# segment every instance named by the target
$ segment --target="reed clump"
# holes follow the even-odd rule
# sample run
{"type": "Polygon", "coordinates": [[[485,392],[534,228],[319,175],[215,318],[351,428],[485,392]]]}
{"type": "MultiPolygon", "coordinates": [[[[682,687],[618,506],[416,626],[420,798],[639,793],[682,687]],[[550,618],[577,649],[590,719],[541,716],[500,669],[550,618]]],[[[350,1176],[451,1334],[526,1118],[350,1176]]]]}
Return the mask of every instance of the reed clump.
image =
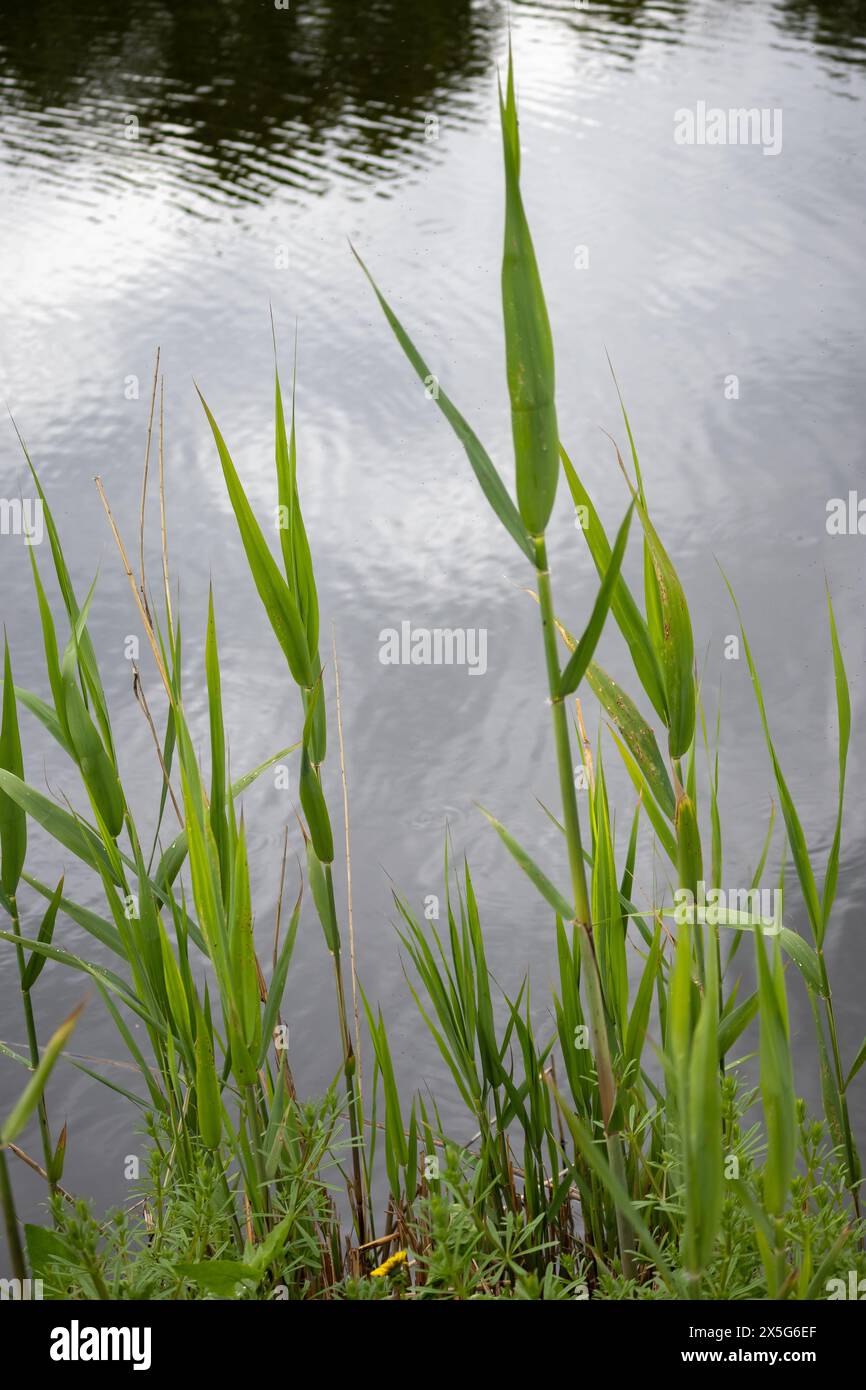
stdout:
{"type": "MultiPolygon", "coordinates": [[[[548,910],[558,973],[551,1030],[533,1028],[528,980],[513,998],[499,994],[488,970],[479,903],[469,866],[445,863],[446,928],[440,933],[396,893],[397,930],[418,1010],[471,1121],[472,1143],[455,1143],[429,1095],[400,1095],[382,1009],[364,993],[350,925],[337,911],[333,869],[340,856],[322,778],[330,723],[314,566],[301,508],[294,399],[287,417],[277,370],[274,385],[276,491],[281,521],[279,559],[270,550],[215,418],[202,398],[249,571],[300,699],[296,734],[238,779],[230,774],[215,607],[211,595],[205,629],[208,758],[187,721],[180,620],[170,592],[160,403],[161,594],[134,572],[103,488],[99,490],[165,697],[166,720],[159,734],[136,670],[137,694],[156,741],[155,829],[143,834],[126,798],[88,617],[95,589],[79,604],[47,497],[27,456],[44,512],[62,613],[50,606],[33,549],[30,553],[47,670],[44,696],[16,687],[6,646],[0,742],[1,903],[19,972],[29,1055],[2,1044],[3,1055],[32,1071],[21,1102],[0,1128],[0,1194],[15,1274],[37,1273],[55,1298],[819,1298],[839,1270],[864,1269],[859,1160],[847,1102],[866,1052],[843,1061],[825,955],[839,871],[850,714],[848,685],[829,592],[828,617],[838,714],[839,786],[835,831],[821,887],[783,771],[745,629],[742,634],[785,831],[779,848],[772,814],[750,889],[760,890],[773,857],[781,884],[790,855],[810,937],[757,910],[718,906],[724,848],[717,722],[713,747],[696,674],[691,614],[674,564],[656,530],[625,406],[627,508],[613,541],[558,435],[553,341],[521,188],[517,110],[511,61],[500,106],[505,184],[502,302],[516,477],[516,502],[479,439],[441,387],[436,398],[498,519],[531,568],[561,803],[549,812],[562,835],[560,862],[545,869],[489,810],[483,813],[548,910]],[[61,1187],[67,1132],[53,1137],[43,1089],[76,1020],[67,1020],[40,1053],[30,996],[46,959],[87,976],[112,1018],[138,1090],[109,1081],[138,1111],[149,1140],[150,1170],[138,1206],[101,1222],[61,1187]],[[241,803],[265,769],[296,753],[304,883],[283,912],[287,828],[269,969],[264,966],[241,803]],[[286,1047],[287,992],[304,891],[314,900],[334,978],[338,1077],[323,1097],[300,1097],[286,1047]],[[547,529],[562,475],[579,515],[600,585],[577,638],[555,603],[547,529]],[[790,973],[800,975],[812,1007],[824,1116],[813,1120],[796,1093],[786,993],[790,973]],[[38,719],[80,776],[79,806],[47,795],[26,778],[18,711],[38,719]],[[53,1229],[18,1228],[8,1155],[33,1161],[15,1142],[36,1112],[53,1229]],[[33,823],[85,868],[102,900],[98,911],[27,871],[27,833],[33,823]],[[613,747],[635,789],[625,852],[617,845],[604,760],[613,747]],[[651,833],[670,880],[652,901],[639,902],[634,873],[641,836],[651,833]],[[595,662],[596,645],[610,615],[623,635],[634,672],[621,684],[595,662]],[[575,696],[588,685],[608,722],[593,751],[575,696]],[[627,585],[622,566],[636,519],[643,556],[642,603],[627,585]],[[93,960],[65,950],[61,923],[70,919],[94,941],[93,960]],[[756,988],[745,990],[734,963],[745,942],[754,950],[756,988]],[[758,1026],[757,1088],[736,1051],[758,1026]],[[574,737],[587,796],[582,819],[575,788],[574,737]],[[636,680],[653,718],[645,718],[628,687],[636,680]],[[22,890],[45,910],[21,911],[22,890]]],[[[396,339],[422,381],[429,367],[364,267],[396,339]]]]}

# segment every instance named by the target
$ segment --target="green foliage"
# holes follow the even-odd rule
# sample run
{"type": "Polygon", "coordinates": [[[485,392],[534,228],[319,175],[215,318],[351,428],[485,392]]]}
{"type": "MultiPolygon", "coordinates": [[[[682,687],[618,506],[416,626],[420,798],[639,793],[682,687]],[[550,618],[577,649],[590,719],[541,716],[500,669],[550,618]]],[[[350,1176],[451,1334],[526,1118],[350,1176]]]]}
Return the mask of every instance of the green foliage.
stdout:
{"type": "MultiPolygon", "coordinates": [[[[533,565],[561,804],[555,850],[523,847],[491,812],[482,812],[532,886],[549,929],[555,975],[551,1013],[534,1008],[529,979],[502,990],[488,964],[480,893],[466,864],[455,874],[446,846],[443,925],[420,919],[404,896],[394,895],[408,987],[465,1116],[446,1130],[430,1094],[401,1092],[399,1057],[388,1036],[388,1011],[360,988],[349,916],[338,911],[333,875],[339,857],[324,783],[328,714],[315,570],[302,514],[294,393],[288,425],[275,363],[274,453],[280,553],[272,553],[214,417],[202,399],[249,571],[300,699],[299,736],[235,782],[229,776],[230,733],[213,595],[204,618],[205,691],[187,696],[164,551],[162,606],[133,575],[110,516],[168,705],[153,772],[156,831],[144,841],[123,787],[88,617],[96,587],[79,606],[56,525],[39,482],[62,610],[54,614],[33,559],[35,599],[46,657],[43,695],[15,688],[6,647],[0,739],[0,900],[17,960],[30,1055],[2,1043],[4,1061],[30,1069],[20,1100],[0,1128],[0,1199],[17,1270],[28,1262],[52,1298],[532,1299],[817,1297],[837,1269],[861,1268],[860,1170],[847,1097],[866,1060],[866,1045],[844,1066],[825,954],[838,882],[851,709],[842,648],[827,595],[839,735],[838,808],[821,890],[797,809],[783,775],[753,655],[742,636],[785,828],[779,883],[789,845],[812,939],[754,910],[696,908],[670,932],[674,891],[720,886],[724,851],[717,717],[714,755],[695,676],[692,622],[681,581],[651,519],[631,424],[622,406],[633,471],[629,508],[611,548],[597,510],[557,438],[552,336],[523,200],[513,71],[510,63],[501,112],[506,201],[502,294],[517,504],[464,419],[441,390],[436,396],[502,526],[533,565]],[[128,1099],[149,1133],[150,1178],[136,1208],[101,1220],[59,1192],[67,1135],[51,1136],[43,1091],[48,1073],[63,1060],[128,1099]],[[242,802],[264,770],[295,751],[305,869],[288,925],[278,915],[269,970],[262,964],[258,865],[250,860],[242,802]],[[301,1097],[287,1052],[293,953],[306,889],[321,922],[336,1004],[335,1080],[321,1101],[301,1097]],[[39,1050],[31,998],[46,959],[93,979],[116,1029],[128,1087],[64,1052],[76,1014],[39,1050]],[[561,464],[601,583],[576,641],[556,615],[546,533],[561,464]],[[28,1227],[22,1248],[6,1155],[37,1114],[51,1196],[52,1228],[28,1227]],[[812,1121],[796,1094],[783,960],[805,986],[814,1018],[824,1121],[812,1121]],[[18,708],[34,716],[61,748],[78,791],[49,796],[25,780],[18,708]],[[28,820],[74,857],[87,889],[38,881],[26,868],[28,820]],[[609,613],[619,627],[652,723],[622,685],[592,660],[609,613]],[[609,735],[635,791],[624,850],[608,788],[609,735]],[[641,606],[622,576],[634,510],[641,524],[644,577],[641,606]],[[636,859],[650,834],[670,864],[670,881],[642,887],[636,859]],[[732,968],[745,933],[755,938],[757,988],[748,992],[732,968]],[[575,696],[584,679],[605,720],[593,749],[575,696]],[[759,1087],[751,1091],[752,1059],[730,1060],[757,1025],[759,1087]],[[346,970],[362,1001],[367,1033],[351,1032],[346,970]],[[572,746],[573,712],[586,793],[578,806],[572,746]],[[92,944],[78,955],[64,945],[69,920],[92,944]],[[180,828],[165,847],[162,822],[170,800],[180,828]],[[207,704],[207,735],[187,713],[207,704]],[[75,898],[101,894],[99,912],[75,898]],[[41,901],[32,926],[30,892],[41,901]]],[[[387,321],[417,374],[426,380],[428,367],[377,289],[387,321]]],[[[773,849],[773,816],[750,887],[760,889],[773,849]]],[[[281,910],[287,854],[278,870],[281,910]]]]}

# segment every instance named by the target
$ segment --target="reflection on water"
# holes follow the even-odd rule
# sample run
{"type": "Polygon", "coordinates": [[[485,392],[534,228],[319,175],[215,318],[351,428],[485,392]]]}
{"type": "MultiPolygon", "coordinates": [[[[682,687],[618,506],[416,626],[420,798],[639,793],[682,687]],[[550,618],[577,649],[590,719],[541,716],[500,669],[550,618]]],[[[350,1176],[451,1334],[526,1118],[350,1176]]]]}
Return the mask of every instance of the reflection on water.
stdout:
{"type": "Polygon", "coordinates": [[[815,45],[819,56],[833,66],[863,66],[866,62],[866,0],[778,0],[777,18],[782,28],[796,35],[798,39],[815,45]]]}
{"type": "MultiPolygon", "coordinates": [[[[156,179],[189,211],[214,216],[214,203],[260,201],[279,185],[321,193],[335,181],[387,181],[422,162],[425,121],[432,116],[460,124],[476,109],[476,84],[487,72],[505,21],[502,4],[489,0],[372,0],[361,8],[345,0],[309,0],[280,11],[268,0],[51,0],[3,0],[0,4],[0,159],[35,176],[87,184],[91,193],[117,182],[134,185],[156,179]],[[76,162],[87,166],[76,181],[76,162]]],[[[572,0],[514,0],[515,21],[527,15],[568,32],[581,52],[602,51],[610,63],[633,61],[647,43],[655,47],[682,42],[692,0],[621,0],[583,5],[572,0]]],[[[779,28],[813,44],[834,64],[866,63],[866,2],[858,0],[778,0],[772,15],[779,28]]]]}
{"type": "MultiPolygon", "coordinates": [[[[200,643],[212,573],[225,661],[223,692],[234,766],[247,769],[298,735],[281,660],[243,564],[209,434],[188,379],[201,380],[262,519],[274,501],[269,301],[285,343],[300,320],[299,449],[303,502],[315,556],[324,633],[335,618],[343,673],[360,969],[368,995],[386,1005],[396,1064],[409,1087],[442,1081],[420,1039],[390,928],[389,877],[411,900],[440,890],[443,821],[471,862],[494,969],[506,988],[529,968],[536,1000],[546,999],[551,926],[472,807],[482,800],[554,870],[561,847],[535,802],[556,799],[547,717],[534,663],[539,635],[517,555],[501,536],[457,446],[402,360],[345,245],[351,235],[507,479],[512,475],[499,308],[502,181],[493,69],[505,56],[506,6],[496,0],[295,0],[287,12],[264,0],[0,0],[0,387],[40,463],[81,594],[102,561],[91,620],[130,794],[146,818],[153,802],[150,736],[132,696],[123,642],[137,624],[91,481],[100,472],[128,543],[136,536],[148,379],[158,341],[167,378],[169,540],[187,627],[188,716],[206,747],[200,643]],[[377,634],[400,623],[488,630],[488,673],[382,667],[377,634]],[[137,401],[123,391],[131,375],[142,382],[137,401]]],[[[653,506],[688,593],[709,691],[723,685],[722,752],[726,882],[749,882],[765,826],[771,780],[747,671],[719,657],[732,613],[711,556],[718,554],[736,580],[791,789],[820,864],[832,832],[836,796],[832,664],[827,660],[823,576],[829,574],[855,704],[846,846],[832,943],[846,1054],[862,1042],[863,952],[856,953],[863,897],[864,553],[855,537],[829,540],[824,527],[826,500],[859,485],[862,472],[862,346],[866,299],[859,237],[866,196],[856,171],[866,137],[865,4],[786,0],[512,1],[529,206],[556,337],[560,419],[567,444],[610,525],[623,514],[622,484],[598,425],[618,428],[605,344],[624,384],[653,506]],[[715,105],[784,107],[784,153],[769,160],[754,149],[679,148],[673,141],[674,112],[703,98],[715,105]],[[725,398],[727,374],[739,377],[740,398],[725,398]],[[576,270],[577,245],[589,248],[589,269],[576,270]]],[[[67,1069],[51,1102],[71,1118],[67,1186],[117,1201],[126,1195],[113,1155],[136,1151],[129,1105],[67,1069]]],[[[322,1008],[322,932],[304,917],[290,983],[295,1074],[311,1092],[330,1081],[331,1020],[322,1008]]],[[[47,694],[26,554],[2,538],[0,586],[18,682],[47,694]]],[[[261,932],[272,917],[286,801],[264,778],[245,802],[261,932]]],[[[579,631],[597,582],[561,495],[551,532],[562,618],[579,631]]],[[[27,777],[75,799],[78,789],[64,761],[27,721],[27,777]]],[[[81,983],[50,963],[40,979],[40,1031],[77,1003],[81,983]]],[[[85,1055],[117,1055],[112,1022],[94,1005],[75,1038],[85,1055]]],[[[14,432],[0,421],[0,496],[27,487],[14,432]]],[[[20,1003],[12,974],[0,971],[0,1039],[20,1045],[20,1003]]],[[[603,634],[602,664],[628,682],[629,664],[616,632],[603,634]]],[[[67,863],[69,893],[96,908],[98,895],[86,871],[67,863]]],[[[58,873],[57,855],[34,833],[29,852],[35,874],[58,873]]],[[[66,920],[62,944],[90,957],[94,945],[66,920]]],[[[800,999],[805,1076],[812,1085],[810,1021],[800,999]]],[[[42,1192],[22,1174],[23,1212],[34,1212],[42,1192]]],[[[0,1114],[19,1078],[0,1067],[0,1114]]],[[[651,893],[655,864],[638,864],[640,891],[651,893]]]]}
{"type": "Polygon", "coordinates": [[[280,183],[320,192],[335,179],[384,179],[419,157],[419,132],[432,102],[446,103],[450,120],[462,120],[474,78],[487,67],[491,38],[501,21],[501,5],[460,0],[371,0],[360,7],[343,0],[316,0],[279,11],[270,0],[127,0],[4,0],[0,59],[6,159],[38,168],[84,159],[98,170],[99,182],[152,177],[220,199],[259,200],[280,183]],[[129,158],[133,134],[147,162],[142,176],[129,158]]]}
{"type": "MultiPolygon", "coordinates": [[[[503,6],[494,0],[373,0],[360,11],[346,0],[316,0],[278,12],[270,0],[133,0],[121,6],[110,0],[3,0],[0,40],[0,97],[4,110],[3,159],[49,177],[75,178],[74,161],[83,161],[94,189],[157,178],[189,210],[207,214],[213,200],[259,201],[280,185],[318,192],[337,181],[375,180],[381,183],[421,163],[425,123],[430,116],[460,124],[473,111],[476,80],[489,71],[492,51],[504,24],[503,6]]],[[[572,33],[575,41],[624,61],[632,60],[646,42],[677,42],[688,0],[651,4],[638,0],[581,8],[569,0],[542,6],[524,3],[519,7],[572,33]]]]}

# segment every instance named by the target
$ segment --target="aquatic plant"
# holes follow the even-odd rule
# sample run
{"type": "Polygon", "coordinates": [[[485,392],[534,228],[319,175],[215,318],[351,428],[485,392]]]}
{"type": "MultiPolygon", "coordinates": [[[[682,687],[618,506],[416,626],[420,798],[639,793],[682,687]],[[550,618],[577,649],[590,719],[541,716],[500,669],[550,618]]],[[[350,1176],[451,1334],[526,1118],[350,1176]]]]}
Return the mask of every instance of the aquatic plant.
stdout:
{"type": "MultiPolygon", "coordinates": [[[[31,556],[50,700],[15,686],[6,648],[0,757],[1,899],[20,973],[30,1057],[2,1051],[33,1071],[26,1114],[37,1108],[55,1231],[27,1230],[29,1257],[59,1297],[128,1296],[144,1283],[154,1297],[297,1297],[578,1297],[818,1297],[833,1271],[860,1257],[859,1162],[848,1111],[848,1090],[866,1059],[866,1042],[846,1071],[842,1061],[824,950],[838,879],[851,704],[829,591],[828,608],[839,725],[839,798],[835,831],[821,892],[798,815],[785,781],[745,629],[741,631],[785,826],[778,882],[790,850],[812,935],[811,944],[780,918],[718,904],[724,859],[717,732],[711,748],[685,591],[653,521],[630,423],[620,397],[632,472],[615,453],[627,484],[626,511],[613,542],[558,436],[552,336],[520,185],[520,141],[511,61],[500,106],[505,176],[503,318],[515,461],[516,503],[475,433],[441,386],[436,396],[501,524],[532,567],[560,793],[561,866],[546,870],[489,810],[486,817],[547,907],[558,970],[554,1030],[541,1036],[531,1022],[529,981],[500,1001],[488,967],[479,904],[469,866],[444,865],[447,932],[419,919],[399,892],[394,901],[414,999],[477,1135],[470,1145],[454,1144],[429,1096],[400,1096],[383,1011],[362,990],[350,916],[338,919],[333,875],[338,851],[322,781],[329,721],[315,573],[301,508],[293,390],[288,426],[275,370],[275,464],[281,557],[274,558],[214,416],[201,396],[252,579],[300,697],[300,735],[234,781],[229,766],[215,608],[211,594],[204,637],[210,762],[202,762],[186,714],[180,619],[171,596],[161,397],[158,428],[162,566],[158,597],[146,581],[143,530],[158,368],[154,380],[143,483],[139,573],[135,573],[103,487],[98,488],[166,700],[161,738],[136,668],[136,695],[154,736],[158,787],[153,835],[140,832],[121,782],[111,719],[87,622],[95,587],[79,605],[54,518],[30,457],[69,635],[64,649],[33,550],[31,556]],[[29,997],[46,958],[86,975],[96,986],[140,1079],[138,1093],[91,1071],[137,1107],[151,1144],[151,1179],[144,1196],[148,1241],[129,1217],[96,1234],[89,1214],[60,1191],[66,1136],[53,1143],[41,1094],[45,1075],[65,1046],[63,1028],[40,1055],[29,997]],[[284,923],[286,827],[269,980],[261,963],[242,801],[262,772],[296,751],[306,878],[284,923]],[[315,1103],[299,1097],[286,1046],[285,997],[305,887],[313,900],[335,976],[340,1080],[315,1103]],[[547,532],[562,470],[600,581],[577,640],[555,608],[547,532]],[[815,1022],[826,1127],[812,1125],[796,1095],[785,992],[787,968],[803,977],[815,1022]],[[62,804],[26,780],[17,709],[35,715],[78,771],[89,811],[62,804]],[[89,869],[105,902],[101,913],[26,871],[28,818],[89,869]],[[660,735],[627,692],[593,659],[608,613],[619,626],[660,735]],[[636,791],[625,856],[618,855],[604,759],[610,738],[636,791]],[[671,881],[654,900],[638,905],[634,866],[645,827],[670,864],[671,881]],[[629,589],[622,567],[636,514],[643,552],[643,605],[629,589]],[[585,681],[610,722],[593,751],[576,696],[585,681]],[[65,917],[89,935],[114,969],[58,945],[65,917]],[[758,1092],[732,1052],[755,1019],[759,1028],[758,1092]],[[732,965],[744,939],[754,942],[757,987],[743,998],[732,965]],[[21,883],[48,904],[34,935],[18,907],[21,883]],[[380,1160],[388,1187],[384,1223],[376,1223],[373,1198],[380,1160]],[[587,803],[581,826],[571,739],[575,733],[587,803]],[[373,1078],[361,1085],[362,1011],[373,1078]],[[170,812],[179,829],[166,846],[162,823],[170,812]],[[129,1015],[143,1025],[146,1046],[136,1041],[129,1015]],[[351,1007],[343,962],[348,939],[351,1007]]],[[[392,330],[420,379],[430,369],[365,269],[392,330]]],[[[14,1134],[0,1132],[0,1193],[13,1246],[18,1233],[5,1154],[14,1134]]],[[[774,841],[772,815],[751,887],[760,890],[774,841]]]]}

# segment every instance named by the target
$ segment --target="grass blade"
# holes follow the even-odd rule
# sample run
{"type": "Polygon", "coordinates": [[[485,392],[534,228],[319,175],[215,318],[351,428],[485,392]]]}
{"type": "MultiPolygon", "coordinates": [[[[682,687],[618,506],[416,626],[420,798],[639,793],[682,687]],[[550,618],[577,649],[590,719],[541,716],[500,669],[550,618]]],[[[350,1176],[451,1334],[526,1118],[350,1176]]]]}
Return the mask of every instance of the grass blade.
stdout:
{"type": "MultiPolygon", "coordinates": [[[[0,852],[3,857],[0,878],[4,892],[11,898],[15,896],[26,856],[27,842],[26,814],[21,806],[0,783],[0,852]]],[[[2,706],[2,724],[0,728],[0,769],[19,780],[23,778],[23,761],[8,641],[4,642],[4,672],[2,706]]]]}
{"type": "Polygon", "coordinates": [[[610,562],[601,585],[587,626],[561,677],[560,690],[562,697],[566,697],[577,689],[590,663],[604,626],[614,590],[618,580],[627,543],[634,503],[629,508],[619,530],[610,562]]]}
{"type": "MultiPolygon", "coordinates": [[[[531,562],[535,564],[535,552],[529,533],[490,457],[466,421],[440,386],[435,396],[436,403],[462,444],[482,491],[500,521],[519,547],[531,562]]],[[[397,340],[420,380],[427,385],[433,375],[377,286],[374,279],[353,246],[352,252],[370,284],[397,340]]]]}

